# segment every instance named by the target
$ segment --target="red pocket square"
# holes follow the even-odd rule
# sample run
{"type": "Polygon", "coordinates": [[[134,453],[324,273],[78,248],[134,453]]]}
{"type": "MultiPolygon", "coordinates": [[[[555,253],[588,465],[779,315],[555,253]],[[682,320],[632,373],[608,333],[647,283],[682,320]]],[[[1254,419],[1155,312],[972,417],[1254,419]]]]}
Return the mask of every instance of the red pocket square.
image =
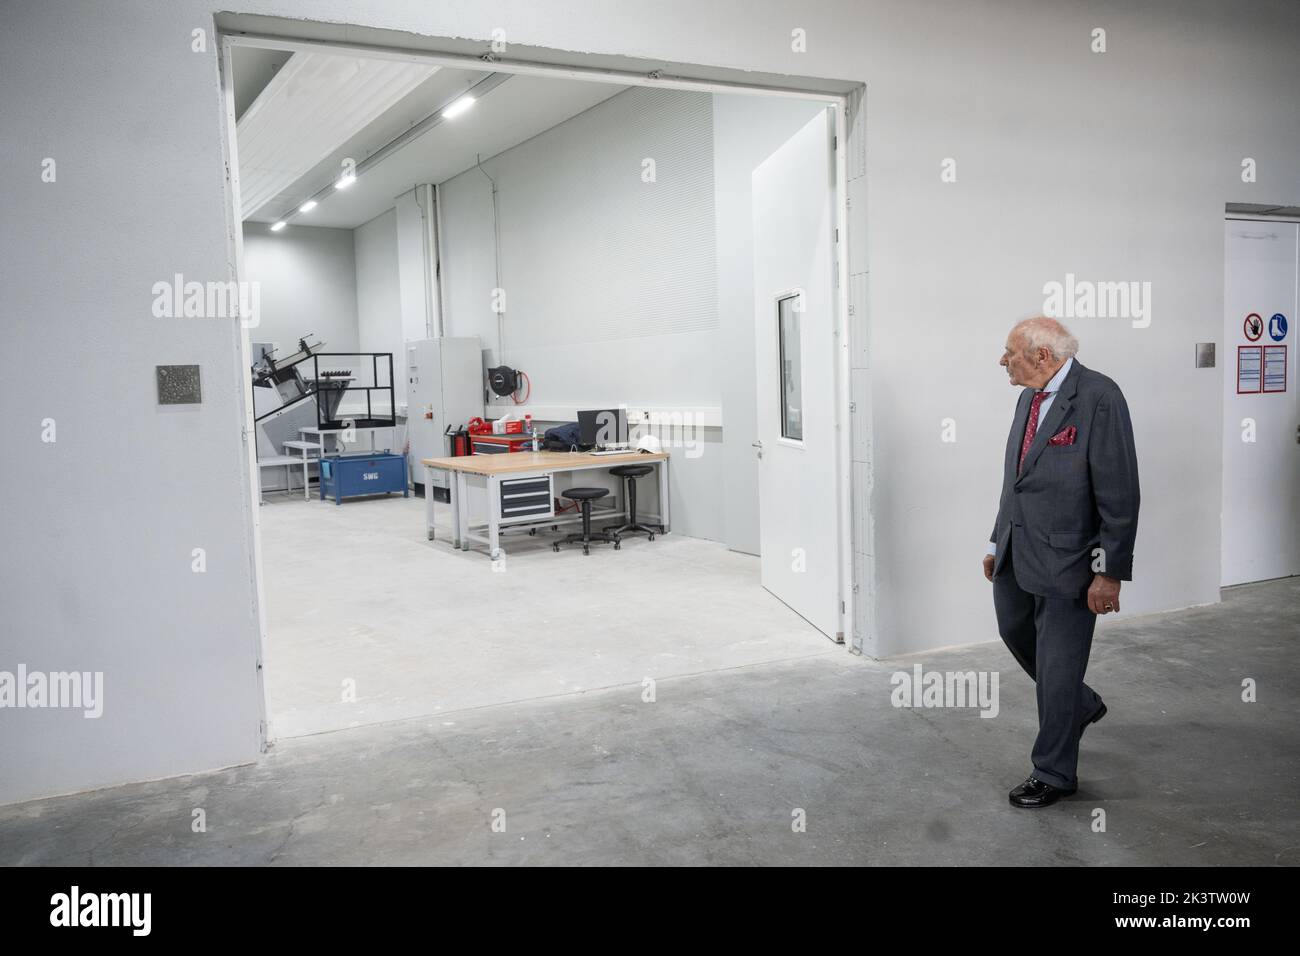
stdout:
{"type": "Polygon", "coordinates": [[[1074,443],[1076,435],[1076,426],[1070,426],[1050,438],[1048,444],[1054,446],[1068,446],[1074,443]]]}

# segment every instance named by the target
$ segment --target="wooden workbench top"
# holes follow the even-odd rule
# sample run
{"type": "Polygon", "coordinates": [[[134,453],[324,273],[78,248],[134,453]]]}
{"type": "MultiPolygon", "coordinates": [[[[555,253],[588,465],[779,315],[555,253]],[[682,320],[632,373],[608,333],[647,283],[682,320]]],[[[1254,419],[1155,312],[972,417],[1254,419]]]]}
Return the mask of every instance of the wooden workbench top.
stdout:
{"type": "Polygon", "coordinates": [[[486,454],[426,459],[421,460],[422,465],[447,470],[482,475],[496,475],[526,472],[609,466],[644,463],[666,460],[670,457],[667,452],[649,453],[636,451],[617,455],[595,455],[588,453],[542,451],[486,454]]]}

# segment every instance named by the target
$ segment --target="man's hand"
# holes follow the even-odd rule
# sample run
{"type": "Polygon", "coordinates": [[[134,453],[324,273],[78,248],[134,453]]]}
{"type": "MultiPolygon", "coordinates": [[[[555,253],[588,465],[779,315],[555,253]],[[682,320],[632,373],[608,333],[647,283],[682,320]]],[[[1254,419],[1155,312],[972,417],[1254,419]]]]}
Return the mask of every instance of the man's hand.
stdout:
{"type": "Polygon", "coordinates": [[[995,563],[995,559],[994,555],[985,555],[983,559],[983,568],[985,577],[991,582],[993,578],[993,572],[995,563]]]}
{"type": "Polygon", "coordinates": [[[1106,575],[1096,574],[1087,593],[1087,603],[1089,610],[1098,615],[1120,611],[1119,595],[1121,584],[1120,580],[1106,575]]]}

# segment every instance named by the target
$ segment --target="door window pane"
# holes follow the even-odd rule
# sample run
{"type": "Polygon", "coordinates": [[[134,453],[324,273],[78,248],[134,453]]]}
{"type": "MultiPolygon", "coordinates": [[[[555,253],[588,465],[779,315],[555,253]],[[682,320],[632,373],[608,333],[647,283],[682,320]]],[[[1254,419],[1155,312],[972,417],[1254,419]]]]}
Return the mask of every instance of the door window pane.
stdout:
{"type": "Polygon", "coordinates": [[[800,312],[796,310],[799,299],[797,294],[778,300],[778,318],[781,412],[781,433],[784,438],[802,441],[802,403],[800,325],[800,312]]]}

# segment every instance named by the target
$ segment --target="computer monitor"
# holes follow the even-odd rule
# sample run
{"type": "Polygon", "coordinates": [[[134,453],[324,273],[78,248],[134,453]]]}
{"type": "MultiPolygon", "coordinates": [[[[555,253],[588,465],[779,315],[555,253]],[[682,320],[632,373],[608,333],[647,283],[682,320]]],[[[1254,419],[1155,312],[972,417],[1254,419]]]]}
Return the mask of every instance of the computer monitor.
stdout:
{"type": "Polygon", "coordinates": [[[594,445],[600,447],[616,444],[626,444],[628,440],[628,429],[626,411],[621,409],[579,410],[578,415],[581,444],[585,446],[594,445]]]}

